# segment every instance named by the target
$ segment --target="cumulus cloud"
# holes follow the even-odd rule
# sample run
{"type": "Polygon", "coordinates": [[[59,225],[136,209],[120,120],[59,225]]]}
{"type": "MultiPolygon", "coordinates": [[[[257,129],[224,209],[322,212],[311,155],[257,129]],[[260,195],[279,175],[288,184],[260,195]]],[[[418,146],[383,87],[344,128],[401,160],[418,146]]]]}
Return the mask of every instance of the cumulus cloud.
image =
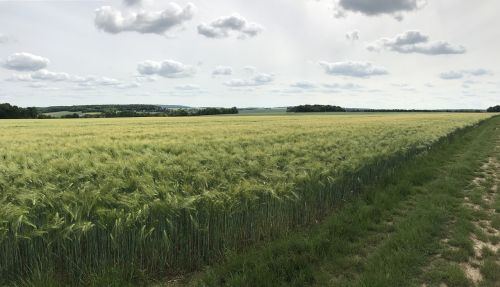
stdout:
{"type": "Polygon", "coordinates": [[[78,87],[85,89],[94,89],[100,87],[105,87],[121,89],[128,89],[137,88],[141,86],[141,84],[137,82],[125,82],[114,78],[99,76],[70,76],[69,82],[77,83],[78,87]]]}
{"type": "Polygon", "coordinates": [[[429,55],[458,54],[464,54],[466,51],[465,47],[458,45],[453,45],[444,41],[434,41],[430,42],[430,37],[416,30],[411,30],[400,34],[392,38],[382,38],[372,43],[368,44],[366,48],[370,51],[379,51],[384,49],[401,53],[417,53],[429,55]]]}
{"type": "Polygon", "coordinates": [[[354,31],[347,32],[345,36],[347,40],[352,41],[356,41],[360,39],[359,32],[358,30],[354,30],[354,31]]]}
{"type": "Polygon", "coordinates": [[[49,81],[66,81],[70,79],[71,77],[69,74],[60,72],[52,72],[45,69],[34,72],[30,75],[32,79],[36,80],[49,81]]]}
{"type": "Polygon", "coordinates": [[[142,62],[137,65],[137,71],[142,75],[149,76],[156,75],[167,78],[181,78],[188,77],[192,76],[195,72],[194,67],[172,60],[156,61],[147,60],[142,62]]]}
{"type": "Polygon", "coordinates": [[[464,78],[468,76],[480,76],[493,75],[493,72],[490,71],[485,69],[479,68],[481,69],[472,69],[466,70],[452,71],[444,72],[439,75],[441,79],[448,80],[460,79],[464,78]]]}
{"type": "Polygon", "coordinates": [[[420,45],[416,45],[408,50],[404,50],[403,53],[418,53],[432,55],[455,54],[462,54],[466,53],[465,47],[460,45],[454,45],[447,42],[441,41],[429,43],[428,44],[419,46],[420,45]]]}
{"type": "Polygon", "coordinates": [[[344,17],[347,12],[351,12],[360,13],[369,16],[377,16],[386,14],[394,16],[398,20],[402,20],[402,12],[409,12],[417,10],[425,6],[426,2],[425,0],[351,0],[335,0],[335,17],[344,17]]]}
{"type": "Polygon", "coordinates": [[[50,63],[49,59],[39,56],[28,53],[21,52],[23,53],[15,53],[9,56],[4,62],[3,67],[10,70],[23,71],[35,71],[43,69],[50,63]]]}
{"type": "Polygon", "coordinates": [[[249,79],[233,79],[224,83],[226,86],[233,87],[243,87],[260,86],[269,84],[273,82],[274,80],[274,76],[270,74],[262,73],[256,75],[249,79]]]}
{"type": "Polygon", "coordinates": [[[234,14],[230,16],[224,16],[217,19],[207,24],[205,22],[197,26],[198,33],[206,37],[219,39],[222,38],[226,38],[230,37],[233,33],[237,35],[238,39],[244,39],[254,37],[261,33],[265,28],[259,24],[252,22],[247,21],[247,20],[238,14],[234,14]]]}
{"type": "Polygon", "coordinates": [[[76,77],[72,80],[76,82],[81,86],[87,87],[102,86],[117,86],[121,84],[122,83],[118,80],[113,78],[105,77],[101,77],[90,76],[86,77],[76,77]]]}
{"type": "Polygon", "coordinates": [[[7,78],[6,81],[15,82],[19,81],[20,82],[30,82],[34,81],[30,74],[14,74],[7,78]]]}
{"type": "Polygon", "coordinates": [[[83,89],[93,89],[97,87],[108,87],[124,89],[140,87],[139,83],[134,81],[129,83],[118,80],[113,78],[107,77],[89,75],[89,76],[72,75],[64,72],[55,72],[44,69],[28,73],[18,74],[14,74],[6,81],[21,82],[30,82],[30,87],[45,85],[46,82],[59,82],[69,84],[74,84],[83,89]]]}
{"type": "Polygon", "coordinates": [[[385,68],[376,66],[368,62],[362,62],[350,61],[330,63],[323,61],[319,63],[326,73],[332,75],[338,75],[345,76],[362,78],[366,78],[371,76],[384,75],[389,74],[385,68]]]}
{"type": "Polygon", "coordinates": [[[95,24],[99,29],[112,34],[117,34],[123,32],[132,31],[145,34],[147,33],[160,34],[162,35],[171,29],[182,24],[187,21],[191,20],[193,18],[196,8],[194,4],[188,3],[184,8],[174,3],[169,3],[167,8],[162,11],[149,12],[147,11],[134,12],[126,14],[109,6],[104,6],[96,10],[95,24]]]}
{"type": "Polygon", "coordinates": [[[233,70],[232,67],[226,66],[216,66],[212,72],[212,75],[215,76],[222,76],[231,75],[233,74],[233,70]]]}

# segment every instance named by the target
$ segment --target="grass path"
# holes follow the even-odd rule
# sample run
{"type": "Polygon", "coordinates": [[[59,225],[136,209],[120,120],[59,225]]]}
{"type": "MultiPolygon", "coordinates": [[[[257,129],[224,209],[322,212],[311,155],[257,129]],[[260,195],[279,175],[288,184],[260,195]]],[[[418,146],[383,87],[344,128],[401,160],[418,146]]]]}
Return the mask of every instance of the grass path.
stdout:
{"type": "Polygon", "coordinates": [[[462,205],[451,223],[448,227],[446,236],[441,241],[441,249],[434,257],[426,270],[422,279],[424,286],[500,286],[500,197],[499,193],[500,175],[500,134],[497,127],[497,137],[493,140],[495,146],[484,160],[483,164],[476,172],[474,177],[460,196],[462,200],[462,205]]]}
{"type": "Polygon", "coordinates": [[[441,146],[402,168],[397,175],[371,187],[367,187],[363,196],[349,203],[321,223],[281,240],[257,246],[241,254],[229,255],[224,262],[207,270],[189,282],[169,283],[165,285],[226,286],[442,286],[472,286],[477,283],[483,286],[500,286],[498,262],[498,236],[500,204],[499,197],[492,191],[498,189],[500,126],[500,118],[498,117],[458,138],[450,144],[441,146]]]}

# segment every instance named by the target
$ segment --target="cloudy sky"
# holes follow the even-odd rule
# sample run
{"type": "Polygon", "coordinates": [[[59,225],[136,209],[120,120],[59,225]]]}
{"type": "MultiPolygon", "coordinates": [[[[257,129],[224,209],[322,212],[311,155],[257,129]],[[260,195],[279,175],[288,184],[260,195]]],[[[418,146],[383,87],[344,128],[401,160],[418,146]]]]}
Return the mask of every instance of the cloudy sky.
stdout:
{"type": "Polygon", "coordinates": [[[26,106],[93,104],[180,104],[194,106],[284,106],[309,103],[332,104],[348,107],[393,108],[483,108],[500,103],[500,19],[497,15],[500,10],[500,2],[495,0],[271,0],[198,0],[170,2],[161,0],[116,0],[110,1],[88,0],[25,0],[0,1],[0,101],[26,106]]]}

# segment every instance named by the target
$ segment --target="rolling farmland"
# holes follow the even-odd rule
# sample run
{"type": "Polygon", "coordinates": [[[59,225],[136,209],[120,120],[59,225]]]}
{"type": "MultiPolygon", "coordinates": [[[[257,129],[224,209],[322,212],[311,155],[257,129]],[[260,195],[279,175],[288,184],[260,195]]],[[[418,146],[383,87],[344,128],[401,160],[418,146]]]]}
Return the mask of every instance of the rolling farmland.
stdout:
{"type": "Polygon", "coordinates": [[[290,232],[298,226],[313,223],[325,216],[335,207],[356,193],[360,185],[376,181],[382,174],[389,174],[398,166],[459,129],[471,126],[491,116],[487,114],[395,114],[269,116],[225,116],[194,118],[158,118],[59,120],[4,120],[0,124],[0,284],[38,272],[54,274],[80,282],[90,274],[115,267],[133,273],[137,270],[150,274],[165,274],[195,270],[222,257],[227,250],[237,249],[290,232]]]}

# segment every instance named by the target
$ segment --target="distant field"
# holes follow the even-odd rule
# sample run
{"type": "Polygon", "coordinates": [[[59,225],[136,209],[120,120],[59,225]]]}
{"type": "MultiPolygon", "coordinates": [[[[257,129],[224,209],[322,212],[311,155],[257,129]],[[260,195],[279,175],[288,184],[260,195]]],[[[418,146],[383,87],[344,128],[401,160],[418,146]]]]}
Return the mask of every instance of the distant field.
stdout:
{"type": "Polygon", "coordinates": [[[101,114],[98,112],[83,113],[80,111],[75,112],[65,111],[59,111],[61,112],[56,112],[44,113],[44,115],[49,116],[55,117],[58,118],[65,116],[74,114],[83,115],[94,115],[101,114]]]}
{"type": "Polygon", "coordinates": [[[81,112],[75,112],[63,111],[59,111],[61,112],[56,112],[44,113],[44,115],[55,117],[60,117],[72,114],[76,114],[75,113],[80,115],[83,113],[81,112]]]}
{"type": "Polygon", "coordinates": [[[0,284],[36,271],[46,274],[64,274],[64,278],[84,278],[90,273],[116,268],[155,274],[195,269],[219,257],[228,249],[236,248],[286,232],[295,226],[313,221],[352,192],[357,182],[373,180],[377,173],[406,158],[408,153],[423,150],[456,129],[471,125],[492,115],[486,114],[366,114],[241,117],[237,116],[215,116],[211,117],[51,120],[0,120],[0,269],[0,284]],[[352,174],[348,181],[333,185],[346,174],[352,174]]]}
{"type": "Polygon", "coordinates": [[[279,114],[283,115],[286,114],[286,108],[248,108],[246,109],[239,109],[239,114],[246,115],[250,114],[253,115],[268,115],[279,114]]]}

